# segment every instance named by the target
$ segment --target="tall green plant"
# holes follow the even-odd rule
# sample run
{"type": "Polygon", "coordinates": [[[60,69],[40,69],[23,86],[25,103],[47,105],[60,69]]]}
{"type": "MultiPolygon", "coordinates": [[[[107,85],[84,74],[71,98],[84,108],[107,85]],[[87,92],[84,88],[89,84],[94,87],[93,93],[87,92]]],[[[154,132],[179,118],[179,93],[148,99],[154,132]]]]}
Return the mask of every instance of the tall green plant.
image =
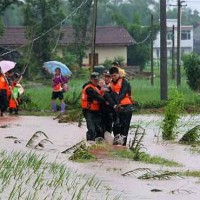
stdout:
{"type": "Polygon", "coordinates": [[[192,53],[192,54],[187,55],[183,57],[184,66],[187,78],[187,82],[189,86],[192,90],[200,91],[200,56],[192,53]]]}
{"type": "Polygon", "coordinates": [[[175,139],[176,134],[175,129],[177,126],[179,118],[180,120],[180,115],[183,108],[184,102],[183,95],[176,90],[175,89],[170,92],[170,97],[168,102],[165,108],[164,114],[164,118],[162,122],[161,129],[162,127],[162,138],[165,140],[171,140],[175,139]]]}

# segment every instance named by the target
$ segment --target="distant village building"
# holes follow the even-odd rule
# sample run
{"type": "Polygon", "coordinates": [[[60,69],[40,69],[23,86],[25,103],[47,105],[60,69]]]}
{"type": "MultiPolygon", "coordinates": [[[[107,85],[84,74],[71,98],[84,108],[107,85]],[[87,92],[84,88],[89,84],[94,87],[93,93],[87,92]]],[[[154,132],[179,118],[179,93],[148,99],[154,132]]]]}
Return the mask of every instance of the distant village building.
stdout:
{"type": "MultiPolygon", "coordinates": [[[[124,63],[126,66],[127,62],[127,47],[134,44],[136,42],[135,41],[128,32],[127,30],[121,27],[107,26],[97,26],[96,30],[95,61],[95,65],[101,64],[106,60],[114,60],[114,58],[119,57],[123,58],[125,63],[124,63]]],[[[25,37],[25,28],[23,27],[6,27],[5,32],[5,34],[1,37],[0,38],[0,47],[3,48],[7,48],[11,49],[22,46],[28,42],[25,37]]],[[[65,45],[73,45],[75,44],[74,37],[74,32],[72,27],[68,26],[67,26],[63,28],[63,32],[62,37],[60,41],[60,45],[64,46],[65,45]]],[[[91,51],[90,46],[86,51],[86,56],[83,60],[83,64],[86,65],[90,65],[91,63],[91,51]]],[[[88,34],[89,36],[92,34],[88,34]]]]}
{"type": "Polygon", "coordinates": [[[200,22],[194,29],[194,52],[198,54],[200,54],[200,22]]]}
{"type": "MultiPolygon", "coordinates": [[[[181,48],[181,54],[187,54],[193,52],[193,26],[181,26],[181,40],[180,44],[181,48]]],[[[167,57],[171,57],[172,55],[172,44],[173,24],[174,26],[174,31],[175,47],[175,51],[176,53],[177,43],[177,19],[167,19],[167,36],[166,34],[167,40],[167,57]]],[[[153,53],[154,59],[159,59],[160,57],[160,32],[158,32],[157,36],[155,42],[154,40],[153,53]]]]}

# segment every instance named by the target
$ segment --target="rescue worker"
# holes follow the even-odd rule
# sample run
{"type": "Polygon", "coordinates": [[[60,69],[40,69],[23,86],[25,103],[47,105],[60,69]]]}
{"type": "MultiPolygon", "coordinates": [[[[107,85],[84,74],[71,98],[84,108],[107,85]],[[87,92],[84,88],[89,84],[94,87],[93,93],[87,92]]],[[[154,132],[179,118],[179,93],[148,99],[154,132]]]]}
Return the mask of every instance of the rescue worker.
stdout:
{"type": "Polygon", "coordinates": [[[100,77],[99,74],[100,73],[94,72],[90,74],[90,81],[83,86],[81,100],[81,105],[84,118],[85,116],[88,132],[87,130],[86,137],[87,141],[96,141],[94,140],[98,137],[104,137],[103,131],[102,120],[100,110],[100,105],[105,102],[105,100],[102,95],[100,89],[100,87],[98,85],[100,77]]]}
{"type": "Polygon", "coordinates": [[[126,146],[127,138],[129,130],[131,120],[132,116],[133,108],[133,101],[131,95],[131,87],[129,81],[125,78],[120,76],[119,71],[117,67],[113,67],[109,70],[112,80],[111,85],[111,89],[114,95],[113,96],[113,97],[117,103],[118,111],[119,123],[114,123],[113,126],[113,132],[114,136],[117,136],[119,134],[123,136],[124,137],[124,141],[123,146],[126,146]]]}
{"type": "Polygon", "coordinates": [[[8,106],[8,102],[7,93],[8,85],[6,81],[5,76],[1,71],[1,68],[0,71],[0,116],[3,116],[3,112],[5,112],[5,110],[6,110],[8,106]]]}
{"type": "Polygon", "coordinates": [[[114,67],[117,67],[119,71],[119,73],[121,77],[125,77],[126,75],[126,73],[124,69],[122,69],[122,68],[119,61],[116,61],[112,63],[113,68],[114,67]]]}
{"type": "Polygon", "coordinates": [[[61,70],[60,68],[56,68],[55,70],[55,74],[53,78],[53,90],[51,99],[52,101],[51,103],[52,111],[55,112],[57,111],[56,99],[58,98],[60,100],[61,104],[61,113],[65,112],[65,108],[66,106],[64,100],[63,89],[63,85],[67,83],[68,81],[67,77],[66,77],[61,74],[61,70]]]}

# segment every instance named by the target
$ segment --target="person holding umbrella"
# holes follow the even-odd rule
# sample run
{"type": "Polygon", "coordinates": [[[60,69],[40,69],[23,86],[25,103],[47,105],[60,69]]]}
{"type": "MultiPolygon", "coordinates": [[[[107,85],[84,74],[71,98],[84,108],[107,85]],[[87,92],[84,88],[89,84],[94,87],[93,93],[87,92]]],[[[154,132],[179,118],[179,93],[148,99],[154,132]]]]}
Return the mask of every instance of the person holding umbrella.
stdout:
{"type": "Polygon", "coordinates": [[[60,100],[61,104],[61,113],[65,112],[65,105],[66,107],[64,100],[63,90],[63,86],[68,82],[68,78],[62,75],[61,72],[61,70],[58,66],[55,70],[55,72],[52,82],[53,80],[53,87],[52,98],[51,96],[52,101],[51,105],[52,107],[52,111],[55,112],[57,111],[56,99],[58,98],[60,100]]]}
{"type": "Polygon", "coordinates": [[[3,116],[3,112],[5,112],[8,106],[8,91],[10,88],[9,83],[5,75],[5,73],[14,68],[16,64],[15,62],[5,60],[1,60],[3,61],[0,61],[0,116],[3,116]]]}

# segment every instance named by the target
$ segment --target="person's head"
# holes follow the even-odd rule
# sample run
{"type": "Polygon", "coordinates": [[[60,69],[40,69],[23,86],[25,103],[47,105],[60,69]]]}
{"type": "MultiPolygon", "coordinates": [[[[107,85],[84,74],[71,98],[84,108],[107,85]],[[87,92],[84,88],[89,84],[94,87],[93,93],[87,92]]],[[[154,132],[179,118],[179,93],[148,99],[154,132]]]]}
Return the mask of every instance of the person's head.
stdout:
{"type": "Polygon", "coordinates": [[[120,67],[120,65],[119,61],[115,61],[111,64],[113,65],[111,66],[120,67]]]}
{"type": "Polygon", "coordinates": [[[111,76],[109,72],[109,70],[105,70],[103,74],[103,77],[106,84],[110,83],[111,81],[111,76]]]}
{"type": "Polygon", "coordinates": [[[98,84],[101,88],[102,87],[106,84],[105,83],[104,79],[100,78],[98,84]]]}
{"type": "Polygon", "coordinates": [[[6,76],[10,78],[12,77],[14,73],[12,72],[14,71],[10,70],[6,72],[6,76]]]}
{"type": "Polygon", "coordinates": [[[99,82],[100,76],[98,72],[92,72],[90,76],[90,80],[93,85],[97,86],[99,82]]]}
{"type": "Polygon", "coordinates": [[[55,75],[60,75],[61,73],[61,69],[59,67],[55,69],[55,75]]]}
{"type": "Polygon", "coordinates": [[[111,67],[109,71],[110,74],[112,79],[114,82],[118,80],[120,78],[119,69],[116,67],[111,67]]]}

